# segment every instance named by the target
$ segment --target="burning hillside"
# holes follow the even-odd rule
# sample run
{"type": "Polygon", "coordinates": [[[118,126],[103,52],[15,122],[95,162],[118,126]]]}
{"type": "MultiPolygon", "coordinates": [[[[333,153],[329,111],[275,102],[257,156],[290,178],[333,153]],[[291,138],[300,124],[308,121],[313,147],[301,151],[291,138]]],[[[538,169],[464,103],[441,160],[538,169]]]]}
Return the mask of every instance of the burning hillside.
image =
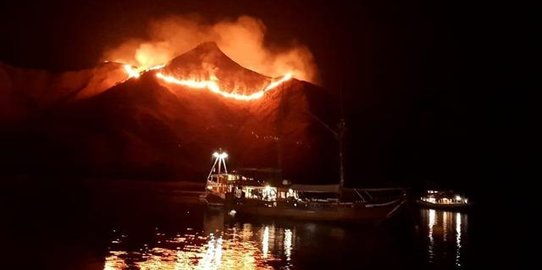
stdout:
{"type": "Polygon", "coordinates": [[[214,42],[207,42],[180,56],[173,59],[162,72],[177,78],[193,79],[202,81],[207,80],[213,80],[217,81],[221,89],[229,89],[225,92],[244,94],[252,94],[252,92],[263,89],[271,82],[271,78],[244,68],[232,60],[222,52],[214,42]]]}
{"type": "MultiPolygon", "coordinates": [[[[316,83],[317,78],[316,66],[311,52],[304,46],[292,40],[288,46],[265,43],[266,26],[261,20],[247,16],[241,16],[234,20],[228,19],[212,23],[196,16],[174,16],[153,21],[149,26],[147,38],[143,39],[130,39],[106,51],[104,55],[104,60],[126,63],[143,70],[169,62],[175,57],[185,53],[197,46],[208,41],[214,41],[229,58],[233,59],[232,63],[223,62],[224,65],[238,64],[253,71],[273,77],[280,77],[290,72],[297,79],[316,83]]],[[[201,47],[202,50],[212,49],[212,43],[201,47]]],[[[226,59],[218,54],[208,56],[226,59]]],[[[186,59],[178,59],[186,64],[186,59]]],[[[192,58],[187,55],[182,58],[192,58]]]]}
{"type": "MultiPolygon", "coordinates": [[[[333,96],[323,88],[285,76],[272,78],[244,68],[221,51],[215,43],[204,43],[163,65],[144,71],[134,67],[126,71],[124,65],[109,63],[115,66],[114,73],[123,72],[108,90],[88,90],[91,95],[78,88],[60,97],[79,96],[66,102],[48,103],[47,113],[37,110],[10,128],[6,128],[3,149],[4,158],[15,173],[48,171],[89,175],[133,177],[172,177],[193,180],[203,179],[209,167],[210,153],[220,147],[231,153],[230,165],[235,168],[251,171],[273,171],[275,179],[286,178],[298,182],[325,181],[336,179],[336,144],[329,132],[312,118],[311,113],[329,123],[337,122],[337,112],[333,96]]],[[[10,92],[22,91],[14,88],[10,92]]]]}
{"type": "Polygon", "coordinates": [[[211,91],[224,97],[239,100],[252,100],[260,98],[268,91],[277,88],[279,85],[292,78],[290,72],[280,78],[274,79],[267,77],[242,67],[233,61],[222,52],[214,42],[208,42],[200,45],[194,49],[174,59],[165,67],[156,74],[158,78],[167,83],[198,89],[206,89],[211,91]]]}

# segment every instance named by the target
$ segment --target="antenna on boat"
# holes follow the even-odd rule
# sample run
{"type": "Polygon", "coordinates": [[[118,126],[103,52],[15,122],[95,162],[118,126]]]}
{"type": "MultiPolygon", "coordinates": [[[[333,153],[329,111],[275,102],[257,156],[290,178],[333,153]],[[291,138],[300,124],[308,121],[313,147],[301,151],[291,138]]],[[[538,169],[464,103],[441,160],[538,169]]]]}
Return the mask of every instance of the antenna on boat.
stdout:
{"type": "Polygon", "coordinates": [[[207,179],[210,180],[212,175],[216,170],[218,175],[222,174],[222,165],[224,169],[224,173],[228,174],[226,165],[225,160],[228,156],[228,154],[220,149],[219,150],[219,151],[214,152],[212,155],[214,159],[214,162],[207,179]]]}

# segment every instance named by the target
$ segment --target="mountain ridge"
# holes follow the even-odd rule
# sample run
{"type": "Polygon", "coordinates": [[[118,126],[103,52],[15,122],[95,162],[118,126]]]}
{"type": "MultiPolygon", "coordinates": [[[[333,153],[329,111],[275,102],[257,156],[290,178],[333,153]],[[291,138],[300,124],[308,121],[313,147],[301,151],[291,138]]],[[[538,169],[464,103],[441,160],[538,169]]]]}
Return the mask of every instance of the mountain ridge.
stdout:
{"type": "MultiPolygon", "coordinates": [[[[146,178],[153,179],[162,178],[199,181],[204,179],[211,165],[210,154],[220,147],[230,153],[229,168],[276,168],[277,174],[257,176],[266,179],[288,179],[295,182],[318,183],[337,179],[337,169],[336,144],[331,133],[314,120],[310,114],[315,115],[332,125],[338,118],[335,96],[325,89],[306,82],[293,79],[268,92],[260,99],[249,101],[239,101],[225,98],[210,91],[197,91],[188,87],[168,84],[156,77],[157,72],[177,70],[188,57],[181,57],[181,61],[173,61],[163,69],[145,72],[138,78],[132,78],[121,82],[95,95],[54,106],[45,113],[39,113],[21,122],[18,128],[11,128],[4,134],[2,158],[10,165],[10,173],[61,173],[99,177],[146,178]]],[[[202,62],[195,60],[182,65],[201,66],[202,62]]],[[[239,72],[225,70],[220,76],[239,72]]],[[[270,79],[247,71],[242,71],[260,78],[270,79]]]]}

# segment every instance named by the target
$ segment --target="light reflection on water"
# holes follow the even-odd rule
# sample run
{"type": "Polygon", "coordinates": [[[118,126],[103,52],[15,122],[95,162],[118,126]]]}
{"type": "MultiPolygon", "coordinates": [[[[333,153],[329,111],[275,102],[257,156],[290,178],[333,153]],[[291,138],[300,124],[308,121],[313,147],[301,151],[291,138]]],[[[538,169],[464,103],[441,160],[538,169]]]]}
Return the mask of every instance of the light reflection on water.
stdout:
{"type": "Polygon", "coordinates": [[[421,212],[422,223],[427,230],[427,261],[431,264],[441,265],[447,263],[446,261],[453,258],[453,264],[457,267],[463,267],[463,262],[462,253],[465,239],[462,237],[467,232],[468,224],[468,214],[464,213],[429,209],[422,209],[421,212]],[[455,254],[448,254],[452,252],[455,254]]]}
{"type": "Polygon", "coordinates": [[[455,221],[456,227],[455,231],[456,233],[456,266],[461,266],[460,258],[461,256],[461,249],[462,245],[461,242],[462,220],[461,222],[462,217],[461,213],[456,213],[456,217],[455,221]]]}
{"type": "MultiPolygon", "coordinates": [[[[129,236],[124,237],[113,237],[109,251],[105,261],[104,270],[133,269],[218,269],[275,269],[269,263],[284,261],[281,265],[281,269],[289,269],[292,249],[294,245],[295,231],[289,228],[277,228],[273,225],[267,225],[257,228],[248,223],[241,224],[237,223],[228,227],[215,227],[219,222],[212,221],[205,223],[203,232],[199,233],[195,230],[188,229],[183,234],[170,235],[157,231],[153,243],[144,244],[136,249],[125,243],[129,241],[129,236]]],[[[219,220],[223,219],[223,215],[218,215],[214,218],[219,220]]]]}
{"type": "MultiPolygon", "coordinates": [[[[344,226],[306,222],[271,222],[263,223],[233,219],[227,221],[228,215],[222,212],[200,213],[185,220],[201,220],[189,225],[181,221],[179,225],[175,222],[172,227],[162,228],[145,227],[143,234],[139,225],[134,233],[121,230],[113,231],[109,243],[106,256],[102,257],[104,270],[136,269],[239,269],[243,270],[262,269],[316,269],[322,267],[328,269],[359,269],[378,266],[423,268],[422,265],[430,265],[429,269],[465,268],[465,255],[469,253],[467,214],[426,209],[420,211],[421,232],[420,236],[423,244],[418,250],[414,242],[408,242],[408,233],[395,236],[388,229],[372,227],[344,226]],[[415,257],[424,261],[408,260],[415,257]],[[424,257],[411,256],[418,253],[424,257]]],[[[414,224],[398,223],[401,233],[414,224]]]]}

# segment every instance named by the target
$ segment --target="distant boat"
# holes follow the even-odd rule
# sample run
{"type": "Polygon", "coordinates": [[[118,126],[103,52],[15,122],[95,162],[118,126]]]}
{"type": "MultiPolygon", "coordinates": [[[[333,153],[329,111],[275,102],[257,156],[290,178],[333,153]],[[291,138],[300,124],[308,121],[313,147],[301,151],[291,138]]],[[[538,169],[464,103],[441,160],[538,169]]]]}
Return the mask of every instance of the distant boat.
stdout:
{"type": "Polygon", "coordinates": [[[427,208],[457,211],[466,210],[470,208],[471,204],[468,198],[457,193],[452,191],[447,191],[429,190],[417,200],[417,204],[422,207],[427,208]]]}
{"type": "Polygon", "coordinates": [[[211,207],[222,206],[233,209],[239,215],[261,216],[305,220],[351,222],[377,222],[385,220],[394,215],[405,201],[406,195],[405,191],[399,188],[383,189],[342,189],[340,185],[295,185],[271,186],[247,177],[237,174],[227,173],[224,159],[228,156],[223,152],[217,152],[213,154],[216,159],[207,180],[207,192],[200,198],[211,207]],[[346,197],[350,198],[346,201],[342,199],[346,197]]]}

